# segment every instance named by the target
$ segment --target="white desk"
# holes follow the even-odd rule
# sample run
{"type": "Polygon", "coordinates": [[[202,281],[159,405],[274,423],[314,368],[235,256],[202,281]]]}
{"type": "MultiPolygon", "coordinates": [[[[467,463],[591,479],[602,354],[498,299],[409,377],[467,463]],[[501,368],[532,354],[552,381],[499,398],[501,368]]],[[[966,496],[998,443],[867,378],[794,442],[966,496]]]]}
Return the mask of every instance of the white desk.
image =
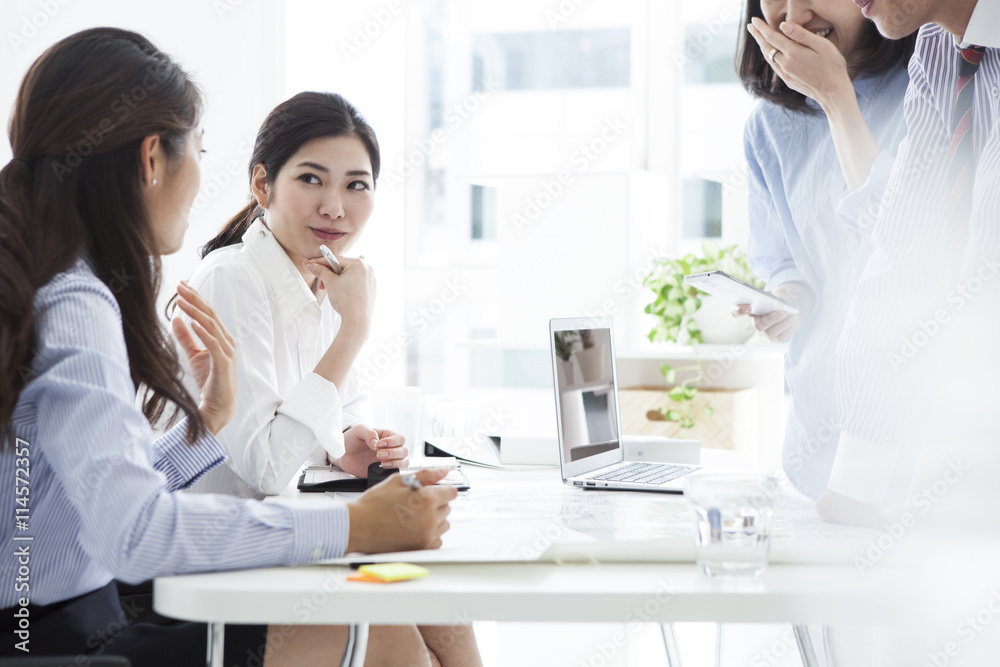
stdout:
{"type": "MultiPolygon", "coordinates": [[[[905,577],[890,569],[861,577],[852,565],[772,565],[761,578],[712,581],[699,573],[693,563],[635,563],[565,564],[522,562],[518,563],[433,564],[428,578],[392,585],[376,585],[345,581],[349,567],[326,565],[167,577],[155,580],[155,609],[165,616],[210,623],[219,637],[220,623],[325,624],[466,624],[474,621],[561,622],[651,622],[696,621],[811,624],[906,622],[917,607],[901,592],[905,577]]],[[[513,490],[520,482],[550,478],[555,489],[561,488],[557,469],[522,473],[469,469],[473,492],[499,484],[513,490]]],[[[664,494],[641,494],[652,503],[664,503],[664,494]]],[[[286,494],[285,500],[295,501],[295,494],[286,494]]],[[[632,503],[638,494],[627,494],[632,503]]],[[[602,493],[571,490],[583,494],[602,493]]]]}

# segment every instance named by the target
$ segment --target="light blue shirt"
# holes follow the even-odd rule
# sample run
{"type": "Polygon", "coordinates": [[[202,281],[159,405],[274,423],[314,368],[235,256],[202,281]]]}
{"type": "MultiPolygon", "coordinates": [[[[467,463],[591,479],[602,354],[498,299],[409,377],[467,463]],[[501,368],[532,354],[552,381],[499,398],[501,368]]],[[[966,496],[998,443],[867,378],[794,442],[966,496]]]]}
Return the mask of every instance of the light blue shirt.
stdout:
{"type": "Polygon", "coordinates": [[[69,270],[53,278],[35,294],[37,349],[26,386],[19,397],[0,457],[0,478],[6,491],[1,502],[0,527],[8,551],[0,561],[0,607],[12,607],[23,597],[35,604],[48,604],[93,591],[115,578],[133,583],[168,574],[306,563],[343,555],[349,531],[347,507],[336,502],[290,507],[222,496],[175,493],[224,460],[222,449],[210,435],[191,446],[184,443],[185,420],[155,441],[149,424],[136,405],[118,305],[110,291],[82,258],[69,270]],[[15,489],[27,486],[29,492],[18,496],[15,489]],[[16,482],[16,476],[27,478],[27,484],[16,482]]]}
{"type": "Polygon", "coordinates": [[[769,103],[761,103],[750,116],[745,129],[744,144],[749,170],[749,200],[750,234],[747,251],[754,272],[773,289],[785,282],[798,281],[807,284],[817,297],[815,310],[792,337],[785,372],[792,398],[783,451],[783,467],[796,488],[815,499],[825,491],[839,436],[839,422],[835,397],[836,350],[842,323],[870,247],[869,236],[898,146],[904,135],[903,102],[909,76],[903,62],[884,76],[859,78],[854,81],[859,107],[881,149],[866,183],[852,193],[848,193],[825,113],[810,99],[816,114],[797,113],[769,103]]]}

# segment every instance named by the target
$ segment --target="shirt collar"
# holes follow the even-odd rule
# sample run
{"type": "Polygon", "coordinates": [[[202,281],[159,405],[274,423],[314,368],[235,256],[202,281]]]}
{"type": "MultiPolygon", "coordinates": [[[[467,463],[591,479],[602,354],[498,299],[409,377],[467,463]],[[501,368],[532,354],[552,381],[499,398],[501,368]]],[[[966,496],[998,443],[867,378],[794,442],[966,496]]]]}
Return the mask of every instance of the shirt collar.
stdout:
{"type": "Polygon", "coordinates": [[[320,302],[307,285],[292,261],[272,233],[263,223],[262,218],[256,218],[242,237],[243,246],[258,266],[260,273],[271,286],[276,299],[282,326],[287,326],[298,316],[302,309],[312,304],[318,306],[320,302]]]}
{"type": "Polygon", "coordinates": [[[1000,0],[978,0],[969,21],[961,46],[976,45],[991,48],[1000,48],[1000,4],[1000,0]]]}

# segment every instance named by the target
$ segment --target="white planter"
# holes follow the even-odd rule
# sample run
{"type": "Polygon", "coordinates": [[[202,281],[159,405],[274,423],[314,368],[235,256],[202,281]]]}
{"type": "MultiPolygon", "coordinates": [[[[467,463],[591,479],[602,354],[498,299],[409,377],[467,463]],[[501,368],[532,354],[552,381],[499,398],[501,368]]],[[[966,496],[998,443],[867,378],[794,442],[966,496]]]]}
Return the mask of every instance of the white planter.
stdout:
{"type": "Polygon", "coordinates": [[[756,332],[749,318],[745,316],[734,318],[731,313],[733,306],[726,301],[710,295],[700,295],[701,306],[690,318],[696,322],[702,333],[703,343],[708,344],[720,344],[743,343],[749,340],[756,332]]]}
{"type": "Polygon", "coordinates": [[[573,354],[568,362],[559,359],[557,365],[560,383],[560,389],[565,390],[582,384],[581,371],[575,354],[573,354]]]}
{"type": "Polygon", "coordinates": [[[579,367],[582,377],[584,383],[592,383],[601,381],[606,379],[610,380],[611,374],[608,362],[609,354],[606,344],[600,344],[588,349],[579,350],[573,355],[579,364],[579,367]]]}

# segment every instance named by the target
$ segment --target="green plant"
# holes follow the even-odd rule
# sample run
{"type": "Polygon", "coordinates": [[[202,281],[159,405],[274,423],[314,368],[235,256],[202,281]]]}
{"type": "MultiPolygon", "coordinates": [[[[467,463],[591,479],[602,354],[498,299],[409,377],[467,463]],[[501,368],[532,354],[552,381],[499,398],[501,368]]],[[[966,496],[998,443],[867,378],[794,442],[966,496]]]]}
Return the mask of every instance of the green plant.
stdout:
{"type": "Polygon", "coordinates": [[[763,289],[764,283],[753,274],[744,251],[737,245],[721,248],[713,242],[705,242],[702,247],[704,257],[688,254],[679,259],[658,258],[652,272],[642,282],[655,293],[655,300],[645,307],[645,312],[654,316],[659,320],[647,336],[651,342],[679,342],[682,331],[686,333],[686,342],[695,343],[703,342],[702,333],[695,322],[690,316],[700,308],[702,291],[683,282],[686,275],[720,269],[733,277],[763,289]]]}
{"type": "MultiPolygon", "coordinates": [[[[644,279],[644,284],[654,291],[655,300],[646,306],[645,312],[655,316],[658,321],[648,335],[650,342],[678,342],[682,332],[686,333],[686,341],[695,346],[703,341],[702,333],[692,316],[701,306],[701,291],[685,283],[684,278],[688,274],[719,270],[761,289],[765,284],[753,274],[744,251],[737,245],[721,248],[713,242],[705,242],[702,247],[703,257],[688,254],[679,259],[659,258],[651,274],[644,279]]],[[[659,369],[667,385],[675,385],[667,392],[672,405],[659,408],[659,412],[666,420],[678,423],[681,428],[692,428],[696,422],[693,405],[702,376],[702,366],[699,357],[696,364],[676,368],[664,363],[659,369]],[[695,377],[677,384],[677,371],[697,370],[695,377]]],[[[713,413],[711,406],[705,406],[701,414],[708,419],[713,413]]]]}
{"type": "Polygon", "coordinates": [[[557,356],[564,362],[568,362],[572,354],[578,335],[576,331],[563,331],[554,333],[555,348],[557,356]]]}
{"type": "MultiPolygon", "coordinates": [[[[676,369],[665,363],[661,365],[660,371],[667,383],[675,385],[667,393],[672,405],[658,408],[658,412],[668,421],[675,422],[683,429],[695,427],[696,419],[693,408],[693,401],[698,393],[698,386],[702,377],[702,366],[699,358],[696,364],[686,366],[676,369]],[[678,370],[684,371],[697,369],[697,375],[692,379],[676,384],[676,374],[678,370]]],[[[705,405],[701,414],[706,418],[711,417],[714,412],[712,406],[705,405]]]]}

